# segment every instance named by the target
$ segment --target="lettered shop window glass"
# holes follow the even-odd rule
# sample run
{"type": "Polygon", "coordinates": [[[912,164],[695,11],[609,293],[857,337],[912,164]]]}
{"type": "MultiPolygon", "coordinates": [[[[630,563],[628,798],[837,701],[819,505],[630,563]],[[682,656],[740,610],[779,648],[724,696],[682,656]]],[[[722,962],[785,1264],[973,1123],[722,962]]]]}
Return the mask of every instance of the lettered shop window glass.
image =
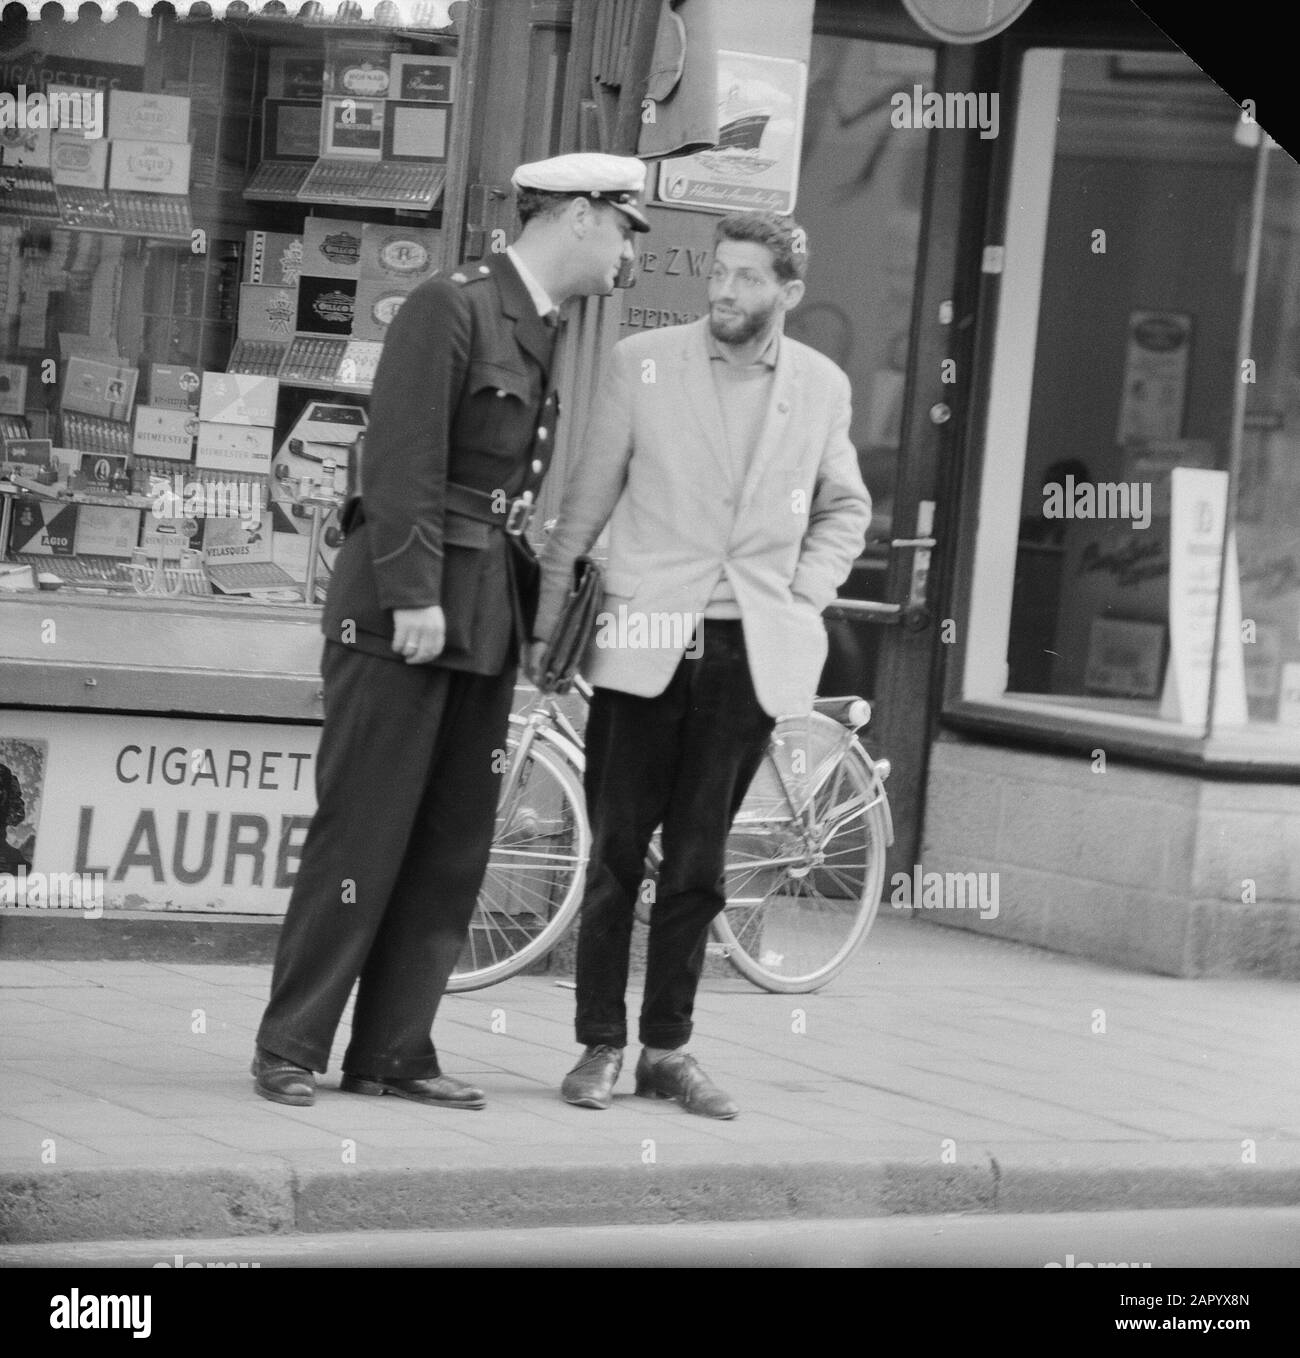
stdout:
{"type": "MultiPolygon", "coordinates": [[[[1039,293],[1031,367],[1022,468],[1006,468],[1020,483],[1006,668],[1006,695],[1049,695],[1050,704],[1153,719],[1204,732],[1228,501],[1236,358],[1247,259],[1255,154],[1234,135],[1241,111],[1185,57],[1075,51],[1053,54],[1056,73],[1027,61],[1025,110],[1057,100],[1054,135],[1021,125],[1017,147],[1022,184],[1035,185],[1041,208],[1039,293]]],[[[1220,666],[1218,701],[1245,703],[1239,654],[1220,666]]],[[[1008,240],[1008,274],[1033,250],[1012,259],[1008,240]]],[[[1014,278],[1003,279],[1004,307],[1014,278]]]]}

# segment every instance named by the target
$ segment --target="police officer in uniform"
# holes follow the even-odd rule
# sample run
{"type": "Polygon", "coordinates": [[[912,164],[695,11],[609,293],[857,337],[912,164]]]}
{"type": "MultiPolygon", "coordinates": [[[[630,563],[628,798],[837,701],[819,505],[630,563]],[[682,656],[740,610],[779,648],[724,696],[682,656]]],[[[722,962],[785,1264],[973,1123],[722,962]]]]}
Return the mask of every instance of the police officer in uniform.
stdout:
{"type": "Polygon", "coordinates": [[[483,1108],[484,1092],[443,1074],[430,1035],[437,1007],[462,948],[488,860],[517,664],[531,634],[538,568],[522,534],[548,464],[558,410],[551,375],[559,308],[573,296],[610,293],[636,233],[650,228],[639,206],[645,166],[633,158],[583,153],[522,166],[514,174],[522,230],[514,245],[485,264],[413,289],[390,327],[374,382],[359,491],[343,511],[346,531],[323,612],[325,715],[316,765],[317,804],[279,940],[270,997],[259,1031],[252,1072],[258,1094],[280,1103],[310,1105],[352,985],[358,986],[341,1090],[464,1108],[483,1108]]]}

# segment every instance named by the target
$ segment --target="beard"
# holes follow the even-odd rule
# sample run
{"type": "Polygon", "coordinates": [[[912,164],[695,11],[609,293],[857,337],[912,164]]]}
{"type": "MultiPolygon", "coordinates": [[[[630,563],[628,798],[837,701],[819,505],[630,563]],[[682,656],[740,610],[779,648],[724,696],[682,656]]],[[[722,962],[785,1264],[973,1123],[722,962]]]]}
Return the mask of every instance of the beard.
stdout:
{"type": "Polygon", "coordinates": [[[735,345],[743,345],[763,333],[772,322],[775,312],[775,306],[756,311],[743,311],[736,308],[734,315],[723,318],[717,317],[711,307],[709,322],[710,331],[714,338],[720,342],[735,345]]]}

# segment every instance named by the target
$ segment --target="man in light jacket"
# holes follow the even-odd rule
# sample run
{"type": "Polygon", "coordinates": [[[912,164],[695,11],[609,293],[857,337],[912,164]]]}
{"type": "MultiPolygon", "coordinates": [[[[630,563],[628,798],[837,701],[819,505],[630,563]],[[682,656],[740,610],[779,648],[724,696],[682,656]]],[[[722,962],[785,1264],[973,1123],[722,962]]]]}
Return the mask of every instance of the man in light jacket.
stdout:
{"type": "Polygon", "coordinates": [[[663,858],[650,927],[635,1092],[679,1101],[690,1112],[724,1119],[739,1111],[686,1051],[709,923],[724,906],[723,869],[727,837],[778,716],[808,712],[828,649],[822,615],[864,544],[871,508],[850,437],[850,388],[846,374],[818,352],[783,335],[783,315],[802,299],[808,253],[805,233],[793,222],[762,213],[740,213],[718,221],[705,320],[631,335],[613,349],[553,532],[542,553],[542,585],[530,661],[534,675],[562,607],[574,563],[609,525],[605,599],[583,672],[596,688],[587,726],[586,794],[593,827],[593,845],[578,939],[576,1037],[586,1050],[561,1086],[564,1099],[583,1108],[609,1108],[627,1040],[625,997],[632,926],[649,840],[662,825],[663,858]]]}

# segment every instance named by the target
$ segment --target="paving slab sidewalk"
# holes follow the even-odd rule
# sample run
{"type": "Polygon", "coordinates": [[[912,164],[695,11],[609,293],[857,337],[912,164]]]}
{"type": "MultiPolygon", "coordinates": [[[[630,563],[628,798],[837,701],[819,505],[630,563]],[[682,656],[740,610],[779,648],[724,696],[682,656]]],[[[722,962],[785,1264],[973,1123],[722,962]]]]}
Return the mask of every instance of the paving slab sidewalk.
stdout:
{"type": "Polygon", "coordinates": [[[558,1098],[558,1081],[573,1062],[572,987],[544,975],[446,999],[435,1030],[445,1070],[486,1088],[489,1108],[471,1113],[340,1094],[336,1067],[323,1078],[314,1108],[287,1108],[255,1097],[247,1067],[269,980],[269,967],[116,961],[0,961],[0,1242],[222,1237],[306,1232],[510,1227],[961,1212],[998,1213],[1300,1204],[1300,1092],[1295,1055],[1300,989],[1285,981],[1243,978],[1181,980],[1113,969],[954,929],[883,917],[848,971],[817,995],[764,994],[739,978],[706,979],[699,996],[694,1054],[743,1108],[735,1122],[716,1123],[631,1094],[633,1049],[610,1111],[571,1109],[558,1098]]]}

